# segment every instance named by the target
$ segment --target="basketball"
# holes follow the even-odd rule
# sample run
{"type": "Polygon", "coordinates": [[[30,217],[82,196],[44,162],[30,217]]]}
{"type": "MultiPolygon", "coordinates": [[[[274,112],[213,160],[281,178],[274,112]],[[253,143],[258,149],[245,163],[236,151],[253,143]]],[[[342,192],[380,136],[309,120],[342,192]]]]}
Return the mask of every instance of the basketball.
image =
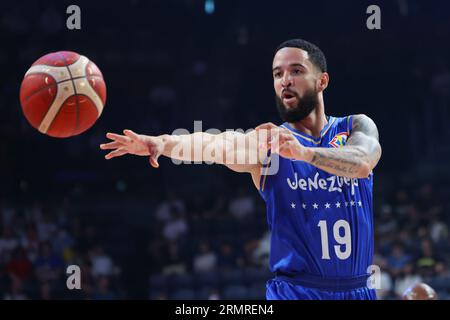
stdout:
{"type": "Polygon", "coordinates": [[[101,72],[97,66],[86,57],[77,53],[68,51],[62,51],[46,54],[33,63],[26,73],[21,84],[20,93],[20,100],[23,112],[29,123],[40,132],[52,137],[63,138],[79,135],[92,127],[102,113],[106,100],[106,86],[101,72]]]}
{"type": "Polygon", "coordinates": [[[410,287],[403,293],[402,298],[404,300],[437,300],[438,298],[436,291],[426,283],[421,282],[416,284],[415,284],[410,287]]]}

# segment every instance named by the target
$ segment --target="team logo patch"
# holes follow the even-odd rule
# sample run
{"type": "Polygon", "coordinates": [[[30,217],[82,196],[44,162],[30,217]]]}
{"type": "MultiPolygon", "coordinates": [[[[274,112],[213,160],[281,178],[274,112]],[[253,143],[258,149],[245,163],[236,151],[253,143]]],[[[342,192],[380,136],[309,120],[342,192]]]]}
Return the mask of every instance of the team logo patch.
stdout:
{"type": "Polygon", "coordinates": [[[348,137],[348,133],[346,132],[340,132],[342,133],[338,133],[329,143],[332,147],[337,148],[341,147],[345,145],[348,137]]]}

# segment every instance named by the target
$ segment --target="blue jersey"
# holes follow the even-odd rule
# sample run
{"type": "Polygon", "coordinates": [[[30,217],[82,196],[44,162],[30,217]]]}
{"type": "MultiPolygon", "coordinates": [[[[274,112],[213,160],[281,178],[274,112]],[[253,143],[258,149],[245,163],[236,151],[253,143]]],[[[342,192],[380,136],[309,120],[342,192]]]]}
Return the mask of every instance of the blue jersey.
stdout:
{"type": "MultiPolygon", "coordinates": [[[[279,168],[276,174],[262,174],[260,184],[260,193],[266,203],[268,224],[271,232],[270,268],[272,272],[294,275],[302,273],[330,279],[352,278],[368,274],[368,267],[372,264],[373,252],[373,227],[372,202],[373,172],[368,178],[352,179],[333,175],[305,162],[288,159],[272,154],[271,161],[277,156],[279,168]]],[[[318,139],[291,128],[286,122],[280,126],[291,131],[301,144],[308,147],[337,148],[344,146],[352,128],[352,116],[344,117],[329,117],[318,139]]]]}

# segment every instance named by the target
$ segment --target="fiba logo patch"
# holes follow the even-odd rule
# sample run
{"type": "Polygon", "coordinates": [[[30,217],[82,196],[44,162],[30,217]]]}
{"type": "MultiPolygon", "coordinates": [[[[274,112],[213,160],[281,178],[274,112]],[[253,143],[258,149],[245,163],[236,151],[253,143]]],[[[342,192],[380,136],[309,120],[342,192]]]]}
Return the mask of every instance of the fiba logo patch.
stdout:
{"type": "Polygon", "coordinates": [[[333,138],[329,143],[332,147],[337,148],[341,147],[345,145],[348,137],[348,133],[346,132],[343,132],[339,133],[335,136],[333,138]]]}

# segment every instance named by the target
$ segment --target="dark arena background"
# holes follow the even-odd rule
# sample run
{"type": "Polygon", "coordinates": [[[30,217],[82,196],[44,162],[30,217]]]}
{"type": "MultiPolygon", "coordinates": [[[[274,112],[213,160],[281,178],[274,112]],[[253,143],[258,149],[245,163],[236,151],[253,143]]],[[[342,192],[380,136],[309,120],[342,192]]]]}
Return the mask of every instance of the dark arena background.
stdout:
{"type": "Polygon", "coordinates": [[[400,300],[405,289],[417,282],[425,282],[436,291],[439,299],[450,299],[450,183],[450,4],[446,1],[397,0],[393,1],[243,1],[234,0],[96,1],[55,1],[2,1],[0,5],[0,135],[0,299],[72,299],[265,300],[265,283],[273,276],[269,270],[269,233],[264,202],[247,174],[237,174],[220,165],[175,165],[169,158],[161,157],[159,169],[151,168],[147,157],[127,156],[107,161],[98,145],[107,141],[105,134],[130,129],[146,135],[170,134],[179,127],[194,132],[194,121],[202,121],[202,129],[250,129],[268,121],[281,124],[275,104],[271,66],[276,47],[287,39],[302,38],[317,44],[327,56],[330,83],[324,94],[326,115],[340,116],[363,113],[371,117],[378,126],[383,154],[374,172],[373,210],[375,235],[374,265],[379,265],[381,272],[378,300],[400,300]],[[75,51],[91,59],[103,73],[108,97],[101,116],[89,130],[70,138],[55,138],[42,134],[28,123],[21,108],[19,92],[25,73],[38,58],[49,52],[75,51]],[[68,290],[67,267],[72,265],[80,267],[81,289],[68,290]],[[80,29],[68,29],[69,5],[77,5],[80,10],[80,29]],[[380,9],[380,28],[369,29],[367,7],[377,5],[380,9]]]}

